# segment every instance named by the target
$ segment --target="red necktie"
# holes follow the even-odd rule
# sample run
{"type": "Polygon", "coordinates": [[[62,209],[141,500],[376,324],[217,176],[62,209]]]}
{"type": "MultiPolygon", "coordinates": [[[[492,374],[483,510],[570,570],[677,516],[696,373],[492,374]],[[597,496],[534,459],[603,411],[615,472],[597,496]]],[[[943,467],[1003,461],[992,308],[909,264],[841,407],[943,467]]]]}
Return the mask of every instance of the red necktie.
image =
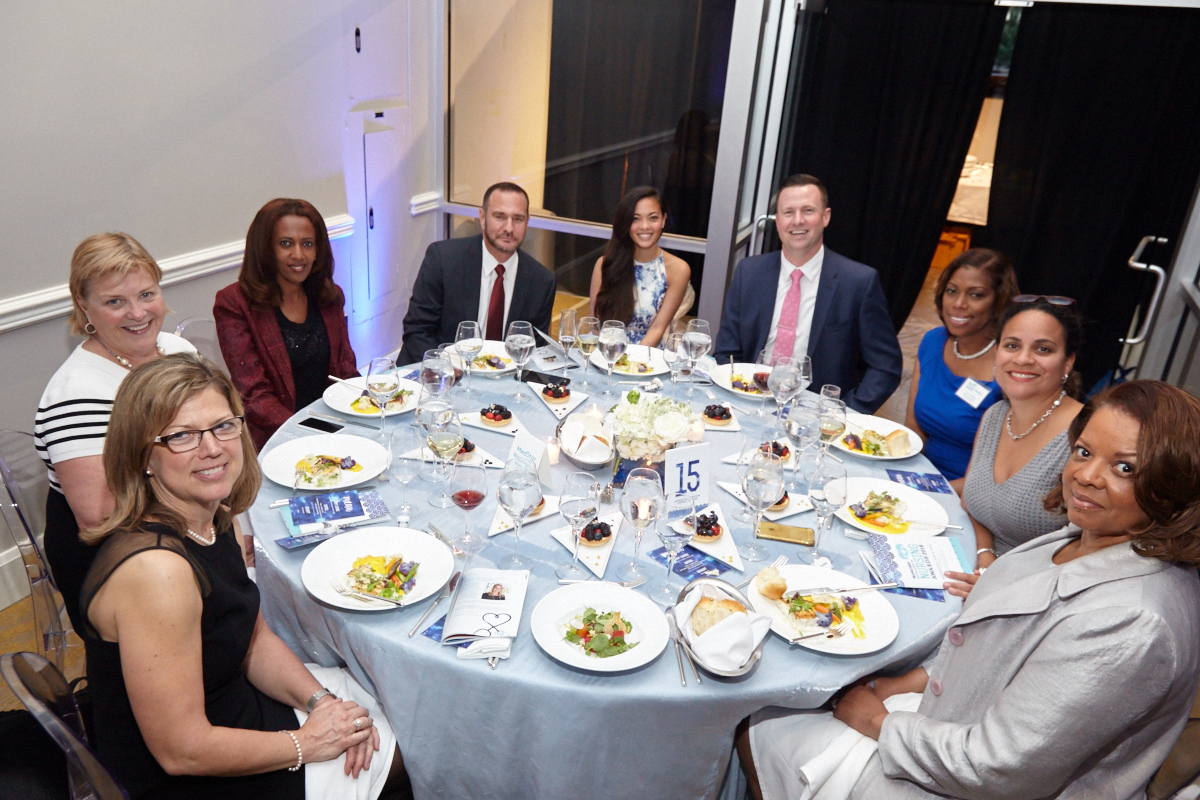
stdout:
{"type": "Polygon", "coordinates": [[[504,265],[497,265],[495,269],[496,274],[489,303],[485,336],[487,340],[503,341],[504,307],[505,299],[503,281],[505,269],[504,265]]]}

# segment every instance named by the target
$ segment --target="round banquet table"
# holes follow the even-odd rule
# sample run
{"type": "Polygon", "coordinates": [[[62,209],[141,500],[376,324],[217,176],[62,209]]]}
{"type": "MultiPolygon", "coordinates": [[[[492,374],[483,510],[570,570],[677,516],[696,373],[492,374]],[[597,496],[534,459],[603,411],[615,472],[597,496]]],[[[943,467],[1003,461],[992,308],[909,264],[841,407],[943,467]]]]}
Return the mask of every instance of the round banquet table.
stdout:
{"type": "MultiPolygon", "coordinates": [[[[353,612],[326,606],[309,596],[301,581],[301,566],[311,548],[287,552],[273,542],[287,533],[278,511],[269,503],[291,495],[291,489],[265,480],[250,515],[256,538],[257,578],[266,622],[304,661],[346,666],[381,703],[394,730],[417,798],[596,798],[733,798],[742,792],[739,769],[729,770],[736,724],[767,705],[809,710],[821,706],[840,688],[867,674],[913,666],[933,650],[961,611],[961,601],[948,595],[942,602],[882,592],[898,613],[900,626],[896,640],[886,649],[866,656],[832,657],[790,645],[769,632],[759,666],[740,678],[719,678],[703,672],[700,686],[688,670],[688,686],[681,686],[672,644],[647,666],[621,673],[599,674],[571,668],[547,656],[529,634],[530,615],[542,596],[559,587],[554,569],[571,556],[548,532],[565,524],[557,515],[525,526],[519,551],[534,561],[521,622],[510,657],[491,670],[486,659],[459,660],[455,649],[409,632],[433,599],[391,612],[353,612]]],[[[558,421],[528,387],[509,379],[486,380],[475,377],[474,386],[485,394],[476,402],[457,397],[454,407],[465,412],[497,401],[509,406],[531,434],[552,436],[558,421]],[[518,406],[506,397],[519,389],[531,393],[530,402],[518,406]]],[[[461,509],[435,509],[425,498],[440,485],[417,479],[409,484],[407,499],[419,508],[408,527],[423,529],[430,521],[452,536],[464,528],[461,509]]],[[[870,582],[858,553],[867,543],[844,536],[845,524],[836,519],[819,544],[834,568],[870,582]]],[[[923,455],[899,461],[871,462],[842,453],[849,476],[887,477],[886,468],[937,472],[923,455]]],[[[713,443],[716,479],[737,482],[735,467],[719,461],[739,449],[741,437],[737,432],[706,431],[705,440],[713,443]]],[[[962,551],[974,554],[974,532],[955,495],[931,494],[963,530],[942,534],[962,537],[962,551]]],[[[506,458],[512,436],[465,425],[464,434],[500,459],[506,458]]],[[[498,470],[488,470],[489,496],[471,515],[477,532],[484,535],[495,513],[498,470]]],[[[470,566],[491,566],[515,546],[512,533],[492,537],[470,566]]],[[[793,564],[810,562],[807,546],[762,540],[772,559],[784,553],[793,564]]],[[[616,566],[634,551],[627,525],[620,530],[605,578],[615,580],[616,566]]],[[[296,425],[308,415],[303,410],[276,432],[263,451],[313,431],[296,425]]],[[[390,507],[399,503],[399,483],[370,481],[390,507]]],[[[660,545],[648,533],[641,556],[656,581],[666,569],[644,554],[660,545]]],[[[564,458],[553,469],[555,495],[573,466],[564,458]]],[[[737,502],[714,484],[709,496],[731,512],[737,502]]],[[[786,524],[815,526],[813,511],[786,518],[786,524]]],[[[767,430],[763,422],[738,414],[744,431],[767,430]]],[[[348,423],[340,434],[374,436],[374,431],[348,423]]],[[[744,540],[750,525],[731,520],[735,539],[744,540]]],[[[388,428],[414,421],[411,413],[387,418],[388,428]]],[[[713,388],[747,410],[756,402],[713,388]]],[[[424,625],[440,619],[448,604],[443,603],[424,625]]],[[[309,410],[336,414],[319,400],[309,410]]],[[[736,583],[748,576],[732,570],[725,577],[736,583]]],[[[593,472],[604,486],[612,472],[593,472]]],[[[710,402],[697,390],[694,407],[710,402]]]]}

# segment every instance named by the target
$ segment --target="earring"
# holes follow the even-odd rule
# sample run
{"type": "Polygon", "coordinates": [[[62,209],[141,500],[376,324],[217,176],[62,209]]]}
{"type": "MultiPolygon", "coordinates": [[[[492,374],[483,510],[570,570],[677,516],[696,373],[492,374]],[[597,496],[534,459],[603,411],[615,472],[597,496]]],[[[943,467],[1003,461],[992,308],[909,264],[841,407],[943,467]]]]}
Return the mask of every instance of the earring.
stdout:
{"type": "Polygon", "coordinates": [[[97,330],[93,324],[89,321],[85,324],[84,329],[85,333],[89,335],[96,335],[97,330]]]}
{"type": "Polygon", "coordinates": [[[149,470],[145,470],[145,475],[149,477],[153,477],[153,473],[149,470]]]}
{"type": "Polygon", "coordinates": [[[1069,378],[1069,372],[1068,374],[1064,374],[1061,381],[1061,382],[1064,386],[1065,384],[1069,378]]]}

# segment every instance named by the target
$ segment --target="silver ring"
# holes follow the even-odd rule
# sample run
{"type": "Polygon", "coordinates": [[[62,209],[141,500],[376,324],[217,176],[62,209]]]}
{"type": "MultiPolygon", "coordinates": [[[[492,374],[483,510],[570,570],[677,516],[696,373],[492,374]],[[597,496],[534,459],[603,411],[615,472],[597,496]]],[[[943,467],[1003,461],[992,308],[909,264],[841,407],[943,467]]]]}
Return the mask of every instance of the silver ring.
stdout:
{"type": "Polygon", "coordinates": [[[361,730],[363,722],[362,718],[356,718],[353,722],[356,731],[361,730]]]}

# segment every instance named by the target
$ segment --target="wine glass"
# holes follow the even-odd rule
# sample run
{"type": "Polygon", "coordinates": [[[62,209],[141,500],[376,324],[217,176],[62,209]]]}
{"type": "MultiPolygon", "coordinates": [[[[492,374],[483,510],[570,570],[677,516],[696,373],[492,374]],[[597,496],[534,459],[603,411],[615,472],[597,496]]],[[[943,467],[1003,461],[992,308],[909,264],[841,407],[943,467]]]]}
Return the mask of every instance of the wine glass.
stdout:
{"type": "Polygon", "coordinates": [[[573,557],[570,564],[561,566],[555,571],[559,578],[571,580],[586,580],[589,572],[578,564],[579,542],[582,531],[590,521],[596,518],[599,506],[599,495],[600,489],[598,480],[587,472],[576,472],[567,475],[559,506],[559,513],[571,527],[573,538],[573,557]]]}
{"type": "Polygon", "coordinates": [[[773,453],[759,451],[752,456],[742,479],[742,490],[752,508],[755,510],[755,521],[750,542],[738,546],[739,555],[746,561],[754,562],[766,560],[767,552],[757,544],[757,532],[766,509],[778,502],[783,494],[783,470],[781,458],[773,453]]]}
{"type": "Polygon", "coordinates": [[[848,480],[846,471],[844,467],[831,461],[825,460],[818,465],[809,481],[808,496],[816,511],[818,518],[813,547],[813,565],[818,566],[832,566],[827,559],[818,552],[822,529],[828,524],[832,527],[832,515],[845,504],[848,480]],[[824,564],[818,563],[818,559],[823,560],[824,564]]]}
{"type": "Polygon", "coordinates": [[[459,322],[456,330],[455,343],[456,350],[463,358],[466,369],[466,388],[463,394],[470,399],[478,399],[482,394],[472,388],[472,376],[473,360],[481,352],[483,345],[483,337],[477,322],[472,320],[459,322]]]}
{"type": "Polygon", "coordinates": [[[373,401],[380,410],[380,418],[379,439],[384,439],[384,430],[385,414],[387,401],[391,399],[399,388],[399,379],[395,363],[390,357],[373,358],[369,364],[366,388],[373,401]]]}
{"type": "Polygon", "coordinates": [[[419,381],[422,387],[422,398],[444,398],[448,393],[453,383],[452,379],[454,374],[453,367],[442,348],[433,348],[424,352],[419,375],[419,381]]]}
{"type": "Polygon", "coordinates": [[[793,357],[795,364],[800,374],[801,385],[797,395],[806,390],[812,383],[812,363],[811,358],[807,355],[793,357]]]}
{"type": "Polygon", "coordinates": [[[791,357],[782,357],[775,360],[768,379],[768,388],[771,392],[777,405],[777,419],[783,419],[785,406],[793,400],[803,388],[801,376],[796,360],[791,357]]]}
{"type": "Polygon", "coordinates": [[[660,344],[664,360],[670,371],[672,386],[672,398],[676,397],[677,391],[677,380],[686,363],[686,358],[681,352],[681,343],[683,334],[676,332],[669,332],[663,338],[660,344]]]}
{"type": "MultiPolygon", "coordinates": [[[[505,349],[518,366],[517,379],[518,383],[522,380],[523,370],[530,359],[536,346],[532,325],[527,322],[515,321],[510,323],[505,341],[505,349]]],[[[519,387],[511,397],[515,403],[522,404],[529,402],[531,397],[519,387]]]]}
{"type": "Polygon", "coordinates": [[[462,355],[458,353],[454,343],[441,343],[438,349],[451,368],[451,372],[449,376],[449,387],[448,391],[459,385],[464,377],[466,366],[462,355]]]}
{"type": "Polygon", "coordinates": [[[487,481],[485,467],[456,464],[450,483],[451,497],[454,503],[465,511],[465,531],[456,538],[459,547],[465,551],[473,550],[483,540],[473,532],[471,524],[471,511],[483,503],[487,492],[487,481]]]}
{"type": "Polygon", "coordinates": [[[667,572],[662,582],[648,587],[647,594],[651,599],[663,606],[675,605],[678,593],[671,587],[671,578],[678,553],[695,536],[696,512],[695,506],[696,496],[691,493],[678,493],[667,500],[667,524],[657,527],[656,532],[668,554],[667,572]],[[672,522],[682,523],[676,527],[672,522]]]}
{"type": "Polygon", "coordinates": [[[401,502],[394,510],[397,522],[402,525],[407,524],[417,509],[405,499],[409,484],[419,473],[424,461],[422,454],[423,440],[420,432],[410,424],[397,426],[392,432],[391,437],[392,458],[390,470],[392,477],[404,487],[401,496],[401,502]]]}
{"type": "Polygon", "coordinates": [[[753,383],[763,394],[759,395],[760,402],[756,407],[752,415],[760,420],[768,417],[767,410],[768,398],[766,393],[770,391],[769,378],[772,371],[770,350],[764,349],[759,352],[753,367],[752,378],[753,383]]]}
{"type": "Polygon", "coordinates": [[[664,494],[660,476],[656,470],[647,468],[636,468],[629,473],[623,489],[620,504],[622,515],[635,529],[635,547],[633,559],[620,565],[617,574],[622,581],[638,581],[648,577],[647,569],[639,563],[640,545],[645,529],[655,524],[663,510],[664,494]]]}
{"type": "Polygon", "coordinates": [[[578,384],[580,389],[589,392],[594,389],[594,385],[587,380],[588,368],[591,360],[591,356],[597,348],[599,343],[600,322],[597,317],[585,316],[578,321],[575,343],[584,357],[584,372],[578,384]]]}
{"type": "MultiPolygon", "coordinates": [[[[462,433],[461,422],[449,402],[442,400],[429,400],[418,407],[417,414],[418,423],[423,427],[426,433],[426,445],[432,451],[439,461],[438,481],[445,483],[449,476],[449,465],[457,455],[463,444],[464,438],[462,433]]],[[[441,508],[450,508],[455,504],[444,487],[441,492],[429,497],[429,504],[441,508]]]]}
{"type": "Polygon", "coordinates": [[[820,436],[823,447],[822,456],[827,453],[830,444],[842,435],[846,428],[846,408],[844,403],[840,400],[824,397],[819,401],[820,419],[820,436]]]}
{"type": "Polygon", "coordinates": [[[796,405],[789,409],[787,416],[781,420],[783,430],[793,449],[792,477],[786,488],[792,492],[804,493],[807,489],[802,489],[798,482],[797,471],[801,457],[807,455],[806,450],[821,439],[821,417],[818,410],[804,405],[796,405]]]}
{"type": "Polygon", "coordinates": [[[687,329],[682,338],[683,347],[688,363],[689,377],[687,395],[689,399],[693,396],[695,379],[694,378],[697,363],[708,353],[712,345],[712,338],[710,324],[704,319],[695,319],[688,322],[687,329]]]}
{"type": "MultiPolygon", "coordinates": [[[[519,547],[521,529],[524,521],[542,500],[540,481],[537,474],[522,463],[513,469],[506,468],[501,476],[498,489],[498,499],[500,505],[514,521],[517,546],[519,547]]],[[[531,560],[514,551],[504,562],[508,569],[528,569],[532,564],[531,560]]]]}
{"type": "Polygon", "coordinates": [[[625,352],[628,344],[626,329],[623,322],[615,320],[607,320],[603,324],[599,337],[599,350],[607,365],[607,379],[605,389],[602,395],[611,398],[615,398],[617,394],[612,388],[612,371],[615,364],[625,352]]]}
{"type": "Polygon", "coordinates": [[[568,308],[561,313],[559,324],[558,335],[559,343],[565,352],[566,367],[571,364],[570,353],[575,344],[577,320],[577,310],[568,308]]]}
{"type": "Polygon", "coordinates": [[[841,389],[839,386],[832,384],[826,384],[821,387],[820,396],[827,399],[840,400],[841,394],[841,389]]]}

